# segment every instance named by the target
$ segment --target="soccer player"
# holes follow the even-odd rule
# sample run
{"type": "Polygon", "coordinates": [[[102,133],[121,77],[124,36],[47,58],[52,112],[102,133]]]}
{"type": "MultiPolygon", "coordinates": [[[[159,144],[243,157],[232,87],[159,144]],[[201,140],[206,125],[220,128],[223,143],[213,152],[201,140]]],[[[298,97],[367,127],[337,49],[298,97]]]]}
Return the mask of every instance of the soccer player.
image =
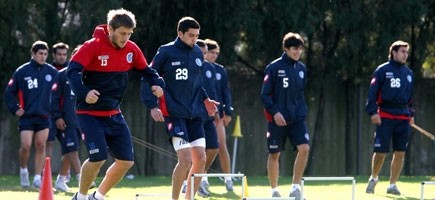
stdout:
{"type": "Polygon", "coordinates": [[[88,151],[89,157],[82,165],[79,192],[75,193],[73,199],[81,200],[88,199],[88,189],[92,182],[98,174],[110,151],[115,160],[107,170],[103,180],[96,191],[89,195],[89,199],[102,200],[112,187],[121,180],[134,163],[133,146],[130,132],[119,106],[128,83],[128,72],[132,69],[142,74],[142,78],[148,81],[151,90],[155,96],[160,97],[163,93],[164,81],[158,75],[155,70],[148,66],[146,59],[137,45],[129,39],[136,25],[135,15],[126,9],[109,10],[107,17],[107,24],[97,26],[91,39],[85,42],[73,56],[67,69],[67,75],[73,90],[77,97],[76,110],[81,130],[83,131],[85,144],[88,151]]]}
{"type": "Polygon", "coordinates": [[[390,141],[392,141],[393,154],[390,169],[390,184],[387,189],[387,193],[397,195],[401,194],[396,185],[398,179],[402,169],[405,153],[409,139],[410,133],[410,125],[414,123],[414,110],[412,104],[413,91],[412,87],[413,83],[413,73],[405,64],[407,60],[409,48],[409,44],[400,40],[391,44],[389,49],[388,62],[384,63],[377,67],[372,77],[367,97],[366,106],[366,111],[371,117],[372,124],[376,124],[376,131],[374,135],[374,145],[373,150],[371,175],[366,189],[366,193],[374,193],[374,189],[379,180],[378,176],[384,162],[386,155],[390,150],[390,141]]]}
{"type": "MultiPolygon", "coordinates": [[[[164,79],[166,83],[163,97],[157,101],[157,99],[150,99],[151,95],[142,95],[142,100],[151,112],[151,115],[155,121],[164,121],[172,145],[177,153],[178,161],[173,171],[172,180],[172,199],[178,199],[182,185],[187,173],[189,177],[186,185],[190,186],[190,178],[192,174],[203,173],[206,161],[205,148],[206,142],[204,137],[203,118],[204,109],[206,109],[209,116],[214,116],[217,110],[216,106],[218,103],[208,97],[207,93],[203,87],[202,64],[203,66],[203,54],[200,48],[196,44],[200,30],[200,25],[193,17],[184,17],[179,20],[177,28],[177,38],[172,42],[161,46],[152,61],[152,65],[164,79]]],[[[197,177],[194,182],[194,194],[198,189],[201,178],[197,177]]],[[[190,199],[190,194],[191,188],[187,187],[185,199],[190,199]]]]}
{"type": "Polygon", "coordinates": [[[4,96],[5,102],[7,107],[10,112],[19,118],[19,128],[21,143],[19,151],[20,167],[20,183],[22,187],[29,187],[30,185],[27,164],[30,154],[33,138],[36,151],[34,155],[35,168],[34,171],[33,187],[38,188],[41,186],[41,175],[45,160],[45,148],[50,126],[50,93],[57,71],[54,67],[45,62],[48,56],[49,47],[45,41],[35,41],[31,48],[31,57],[30,61],[20,66],[13,74],[6,88],[4,96]]]}
{"type": "MultiPolygon", "coordinates": [[[[218,107],[218,111],[216,127],[218,135],[219,149],[219,160],[223,173],[229,174],[231,171],[230,167],[231,163],[226,141],[226,133],[225,126],[229,125],[231,121],[232,117],[231,117],[233,109],[231,105],[231,94],[229,80],[228,75],[225,68],[220,64],[216,62],[217,59],[220,53],[220,47],[218,43],[214,40],[210,39],[204,39],[208,49],[206,56],[206,60],[214,65],[216,72],[216,81],[215,85],[216,91],[216,101],[221,102],[221,103],[218,107]]],[[[225,179],[225,183],[227,191],[233,191],[233,183],[231,177],[226,176],[225,179]]],[[[208,186],[208,181],[206,176],[201,184],[208,186]]]]}
{"type": "Polygon", "coordinates": [[[267,169],[270,183],[272,190],[272,197],[281,197],[278,189],[279,167],[279,162],[280,152],[284,150],[285,144],[288,137],[294,149],[298,151],[294,164],[293,171],[292,189],[289,196],[293,197],[297,200],[301,200],[300,187],[299,185],[306,166],[309,149],[309,136],[306,122],[307,108],[304,92],[306,85],[306,80],[307,70],[304,64],[299,60],[301,55],[304,42],[303,38],[299,34],[290,32],[283,37],[282,43],[283,53],[281,57],[275,60],[268,65],[265,70],[265,75],[261,92],[261,97],[264,107],[266,117],[268,121],[267,144],[269,154],[267,162],[267,169]]]}

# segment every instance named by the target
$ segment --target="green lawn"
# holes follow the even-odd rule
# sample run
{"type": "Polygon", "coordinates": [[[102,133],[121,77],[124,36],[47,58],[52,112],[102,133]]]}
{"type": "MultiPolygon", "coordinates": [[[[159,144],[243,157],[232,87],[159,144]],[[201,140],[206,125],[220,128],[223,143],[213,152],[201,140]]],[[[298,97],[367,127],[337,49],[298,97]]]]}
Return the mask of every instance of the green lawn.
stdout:
{"type": "MultiPolygon", "coordinates": [[[[126,179],[122,180],[116,187],[112,189],[106,197],[107,200],[132,200],[136,199],[141,200],[151,199],[156,200],[162,199],[166,200],[170,199],[171,181],[171,177],[137,177],[132,180],[126,179]],[[140,194],[140,196],[135,195],[140,194]]],[[[390,199],[416,200],[420,199],[421,181],[434,181],[435,177],[408,177],[402,176],[398,184],[399,189],[403,194],[401,196],[389,195],[386,194],[386,189],[388,185],[388,177],[382,177],[376,188],[375,193],[370,195],[365,193],[365,189],[368,177],[356,177],[356,190],[355,199],[362,200],[379,200],[390,199]]],[[[332,200],[343,199],[350,200],[352,195],[352,188],[351,181],[305,181],[304,193],[307,200],[332,200]]],[[[16,199],[33,200],[38,199],[39,193],[38,189],[22,189],[19,183],[19,176],[8,176],[0,176],[0,199],[16,199]]],[[[225,188],[224,183],[217,178],[209,178],[212,196],[208,198],[197,197],[194,199],[240,199],[241,191],[241,181],[236,180],[234,183],[234,192],[227,192],[225,188]]],[[[270,189],[268,185],[268,177],[247,177],[248,184],[247,193],[249,197],[270,197],[270,189]]],[[[70,200],[74,192],[78,191],[77,182],[73,180],[69,185],[72,186],[72,191],[67,193],[61,192],[54,192],[54,200],[70,200]]],[[[281,194],[287,196],[289,192],[291,177],[281,177],[279,187],[281,194]]],[[[425,187],[425,199],[435,199],[435,185],[426,184],[425,187]]],[[[101,178],[97,178],[97,183],[101,182],[101,178]]],[[[92,193],[95,189],[90,190],[92,193]]]]}

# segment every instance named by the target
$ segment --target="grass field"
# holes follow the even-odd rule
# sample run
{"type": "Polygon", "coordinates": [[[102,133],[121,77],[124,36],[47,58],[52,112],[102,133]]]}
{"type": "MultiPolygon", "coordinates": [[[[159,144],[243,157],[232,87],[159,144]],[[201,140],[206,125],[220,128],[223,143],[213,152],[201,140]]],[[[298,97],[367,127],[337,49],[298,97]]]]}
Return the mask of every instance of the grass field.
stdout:
{"type": "MultiPolygon", "coordinates": [[[[106,197],[107,200],[151,200],[170,199],[171,181],[171,177],[137,177],[131,180],[129,179],[124,179],[114,188],[109,193],[106,197]],[[135,195],[142,194],[139,196],[135,195]]],[[[385,200],[390,199],[416,200],[420,199],[421,181],[434,181],[435,177],[409,177],[401,176],[398,185],[399,189],[403,194],[399,196],[385,194],[388,183],[388,177],[381,177],[374,194],[369,195],[365,193],[365,189],[368,177],[356,177],[356,190],[355,199],[362,200],[385,200]]],[[[352,186],[351,181],[305,181],[304,193],[307,200],[336,200],[341,199],[350,200],[352,195],[352,186]]],[[[19,176],[0,176],[0,199],[8,199],[33,200],[38,199],[39,193],[38,189],[23,189],[19,184],[19,176]]],[[[210,189],[212,196],[208,198],[196,197],[197,200],[208,199],[240,199],[241,191],[241,181],[237,180],[234,183],[234,192],[227,192],[225,188],[224,183],[217,178],[209,178],[210,185],[210,189]]],[[[247,193],[249,197],[270,197],[270,189],[268,185],[268,177],[247,177],[248,184],[247,193]]],[[[78,191],[77,182],[73,180],[69,184],[72,188],[72,192],[54,192],[54,200],[70,200],[74,192],[78,191]]],[[[291,177],[281,177],[279,187],[281,194],[287,196],[290,188],[291,177]]],[[[425,199],[435,199],[435,185],[425,185],[425,199]]],[[[97,185],[102,179],[97,179],[97,185]]],[[[90,190],[92,193],[95,189],[90,190]]]]}

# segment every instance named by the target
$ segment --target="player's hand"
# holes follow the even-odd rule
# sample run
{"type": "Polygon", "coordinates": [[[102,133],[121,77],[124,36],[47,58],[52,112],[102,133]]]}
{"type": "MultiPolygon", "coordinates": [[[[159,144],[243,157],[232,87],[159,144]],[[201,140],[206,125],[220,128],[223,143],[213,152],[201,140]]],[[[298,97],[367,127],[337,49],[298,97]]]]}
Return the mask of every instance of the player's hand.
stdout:
{"type": "Polygon", "coordinates": [[[232,117],[228,115],[225,115],[224,113],[223,120],[224,126],[228,126],[232,119],[232,117]]]}
{"type": "Polygon", "coordinates": [[[19,109],[15,112],[15,114],[16,116],[21,117],[24,115],[25,111],[21,108],[19,109]]]}
{"type": "Polygon", "coordinates": [[[153,119],[157,122],[164,122],[164,118],[162,113],[160,109],[158,108],[154,108],[150,110],[152,111],[150,112],[153,119]]]}
{"type": "Polygon", "coordinates": [[[287,123],[285,119],[281,113],[280,112],[276,112],[278,113],[275,113],[273,117],[275,122],[278,126],[286,126],[287,124],[287,123]]]}
{"type": "Polygon", "coordinates": [[[379,114],[377,112],[375,115],[374,113],[371,117],[371,120],[373,124],[381,125],[381,119],[379,114]]]}
{"type": "Polygon", "coordinates": [[[56,120],[56,125],[57,129],[62,130],[62,131],[66,129],[67,126],[63,118],[59,118],[57,119],[56,120]]]}
{"type": "Polygon", "coordinates": [[[94,90],[90,90],[87,94],[85,100],[86,103],[90,104],[94,104],[98,101],[100,93],[97,90],[93,89],[94,90]]]}
{"type": "Polygon", "coordinates": [[[410,126],[411,125],[415,124],[415,121],[413,116],[410,120],[409,124],[410,122],[410,126]]]}
{"type": "Polygon", "coordinates": [[[162,96],[163,94],[163,90],[160,86],[156,85],[155,85],[151,87],[151,89],[154,95],[158,98],[162,96]]]}
{"type": "Polygon", "coordinates": [[[216,105],[219,105],[220,103],[215,101],[208,98],[203,101],[206,109],[208,113],[209,116],[211,117],[215,116],[216,112],[218,111],[216,105]]]}

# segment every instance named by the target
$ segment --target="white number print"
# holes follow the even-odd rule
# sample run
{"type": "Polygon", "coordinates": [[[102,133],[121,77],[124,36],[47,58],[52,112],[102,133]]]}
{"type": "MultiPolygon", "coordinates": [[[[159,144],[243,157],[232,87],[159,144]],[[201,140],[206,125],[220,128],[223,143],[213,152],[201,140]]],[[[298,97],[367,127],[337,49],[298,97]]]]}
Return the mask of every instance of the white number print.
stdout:
{"type": "Polygon", "coordinates": [[[399,88],[401,87],[400,80],[399,78],[391,78],[390,81],[390,87],[393,88],[399,88]]]}
{"type": "Polygon", "coordinates": [[[106,59],[101,59],[101,66],[107,66],[108,64],[108,60],[106,59]]]}
{"type": "Polygon", "coordinates": [[[188,69],[186,68],[178,68],[177,70],[176,68],[176,72],[175,79],[178,80],[187,80],[188,78],[188,69]]]}
{"type": "Polygon", "coordinates": [[[28,89],[31,89],[38,88],[38,81],[36,78],[33,80],[31,79],[27,80],[28,85],[28,89]]]}
{"type": "Polygon", "coordinates": [[[288,77],[284,77],[283,80],[283,88],[288,88],[289,84],[288,81],[288,77]]]}

